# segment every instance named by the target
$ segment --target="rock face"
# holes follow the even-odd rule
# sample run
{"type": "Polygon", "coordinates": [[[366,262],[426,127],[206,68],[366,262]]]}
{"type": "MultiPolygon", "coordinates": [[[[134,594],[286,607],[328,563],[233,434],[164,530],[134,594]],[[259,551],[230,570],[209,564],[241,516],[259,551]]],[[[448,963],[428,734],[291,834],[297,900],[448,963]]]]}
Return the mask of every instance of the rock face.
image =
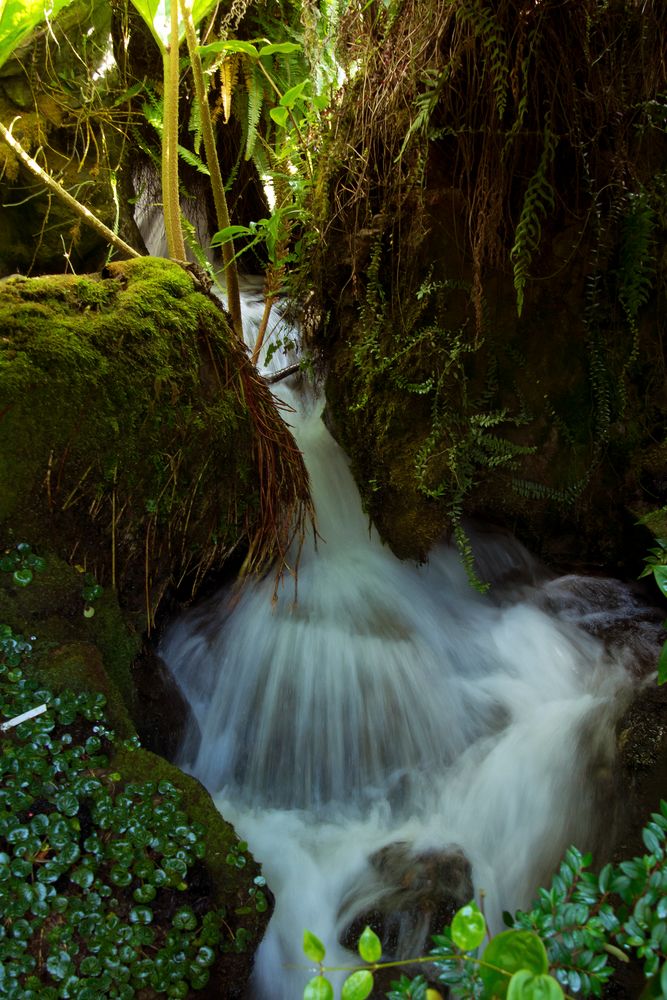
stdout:
{"type": "MultiPolygon", "coordinates": [[[[438,850],[415,852],[407,842],[397,842],[380,849],[369,858],[369,867],[344,898],[337,916],[343,927],[340,937],[341,944],[356,952],[358,940],[366,926],[370,926],[382,941],[384,961],[419,956],[430,947],[431,936],[442,931],[451,921],[457,910],[471,900],[474,894],[471,865],[461,848],[455,845],[438,850]]],[[[383,997],[392,979],[398,978],[397,970],[380,970],[376,976],[374,996],[383,997]]]]}
{"type": "Polygon", "coordinates": [[[665,153],[665,133],[648,120],[639,128],[633,88],[647,110],[654,86],[665,87],[665,65],[660,42],[653,45],[645,31],[665,32],[665,8],[652,6],[651,21],[626,2],[603,9],[589,2],[536,15],[534,8],[504,0],[493,6],[493,29],[476,24],[466,4],[452,3],[442,16],[422,0],[387,20],[374,22],[366,62],[344,96],[336,130],[327,137],[327,193],[317,231],[326,234],[313,258],[321,321],[315,335],[329,373],[327,389],[331,427],[347,451],[367,508],[382,535],[400,558],[424,559],[434,542],[453,530],[462,549],[461,517],[475,516],[509,528],[553,566],[606,565],[633,572],[637,551],[649,541],[633,528],[638,516],[665,502],[665,414],[663,307],[666,259],[661,252],[665,200],[651,180],[665,153]],[[639,37],[646,38],[652,74],[635,74],[622,85],[616,67],[627,60],[639,37]],[[596,57],[587,63],[575,53],[588,49],[594,22],[596,57]],[[497,43],[508,57],[508,65],[496,64],[497,43]],[[509,67],[522,65],[527,73],[520,81],[509,67]],[[475,78],[475,100],[462,100],[475,78]],[[364,97],[369,87],[376,98],[371,110],[364,97]],[[586,78],[586,100],[581,102],[581,72],[586,78]]]}

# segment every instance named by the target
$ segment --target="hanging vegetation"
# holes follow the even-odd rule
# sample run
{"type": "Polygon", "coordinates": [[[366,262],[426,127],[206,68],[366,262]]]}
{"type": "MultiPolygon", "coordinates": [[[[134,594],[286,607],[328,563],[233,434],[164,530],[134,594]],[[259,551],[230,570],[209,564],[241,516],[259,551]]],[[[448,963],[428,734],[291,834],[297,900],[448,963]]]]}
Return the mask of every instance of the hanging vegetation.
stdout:
{"type": "MultiPolygon", "coordinates": [[[[625,476],[631,449],[637,462],[663,405],[659,393],[631,406],[664,365],[653,310],[664,295],[664,273],[656,257],[665,220],[667,9],[659,2],[576,0],[453,0],[350,6],[341,23],[338,52],[350,76],[328,138],[312,205],[321,240],[315,249],[320,315],[327,317],[318,342],[334,364],[328,387],[333,419],[351,456],[370,512],[400,555],[422,555],[448,525],[465,549],[461,514],[488,509],[528,521],[535,510],[572,519],[585,509],[593,487],[609,496],[609,454],[625,476]],[[569,515],[552,513],[569,504],[569,515]]],[[[642,473],[636,469],[630,489],[638,489],[642,473]]]]}

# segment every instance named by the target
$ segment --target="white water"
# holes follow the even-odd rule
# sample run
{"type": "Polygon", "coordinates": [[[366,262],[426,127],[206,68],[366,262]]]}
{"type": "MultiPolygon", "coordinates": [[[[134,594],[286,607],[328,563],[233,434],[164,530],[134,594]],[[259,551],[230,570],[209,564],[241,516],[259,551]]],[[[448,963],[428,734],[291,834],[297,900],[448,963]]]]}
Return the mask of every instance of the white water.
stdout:
{"type": "MultiPolygon", "coordinates": [[[[337,942],[346,922],[383,891],[367,860],[377,849],[401,840],[417,852],[461,846],[472,864],[475,891],[485,890],[487,913],[496,924],[501,911],[525,904],[571,842],[588,850],[612,816],[614,725],[625,704],[630,684],[623,650],[612,656],[576,623],[588,613],[569,606],[553,583],[496,591],[494,597],[480,597],[469,587],[455,552],[442,546],[422,568],[398,561],[368,527],[345,457],[320,420],[321,403],[286,388],[280,392],[299,411],[288,418],[310,470],[321,539],[308,541],[300,564],[297,606],[289,580],[272,609],[273,579],[221,594],[171,627],[161,651],[192,707],[198,729],[188,736],[181,763],[205,783],[258,860],[276,897],[275,913],[258,956],[252,996],[258,1000],[298,1000],[311,973],[300,951],[303,928],[309,928],[326,942],[328,962],[349,957],[337,942]]],[[[525,551],[495,539],[485,545],[483,557],[497,568],[535,570],[525,551]]],[[[246,322],[259,319],[261,302],[246,302],[246,322]]],[[[419,948],[422,943],[406,939],[406,947],[419,948]]]]}

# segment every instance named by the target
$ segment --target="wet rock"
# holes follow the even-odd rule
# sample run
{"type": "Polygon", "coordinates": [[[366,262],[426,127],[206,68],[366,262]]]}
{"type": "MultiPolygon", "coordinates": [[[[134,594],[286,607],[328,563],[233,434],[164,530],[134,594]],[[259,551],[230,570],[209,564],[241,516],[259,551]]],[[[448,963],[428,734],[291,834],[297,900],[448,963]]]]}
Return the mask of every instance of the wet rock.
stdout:
{"type": "MultiPolygon", "coordinates": [[[[339,911],[339,919],[342,929],[339,939],[342,945],[356,952],[359,938],[366,926],[370,926],[382,941],[384,960],[419,956],[430,947],[430,938],[450,923],[457,910],[471,900],[474,894],[471,863],[458,845],[416,852],[408,842],[396,842],[382,848],[370,856],[368,870],[345,895],[339,911]]],[[[376,975],[376,991],[372,995],[383,996],[392,979],[398,978],[397,969],[383,970],[376,975]]]]}
{"type": "Polygon", "coordinates": [[[567,623],[575,624],[602,641],[611,653],[621,656],[627,668],[634,676],[641,677],[655,670],[660,648],[664,640],[663,611],[649,604],[641,588],[617,579],[569,574],[548,582],[539,591],[538,605],[567,623]]]}

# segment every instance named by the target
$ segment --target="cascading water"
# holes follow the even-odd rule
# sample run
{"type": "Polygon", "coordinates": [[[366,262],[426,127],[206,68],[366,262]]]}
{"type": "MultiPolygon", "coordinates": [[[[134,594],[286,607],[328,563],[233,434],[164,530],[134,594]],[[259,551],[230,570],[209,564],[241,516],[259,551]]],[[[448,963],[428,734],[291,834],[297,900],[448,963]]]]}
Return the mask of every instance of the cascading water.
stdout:
{"type": "MultiPolygon", "coordinates": [[[[300,951],[303,928],[309,928],[326,942],[329,961],[350,959],[339,942],[356,917],[401,891],[387,858],[409,867],[409,858],[451,858],[458,873],[471,866],[475,892],[485,890],[487,915],[496,923],[501,910],[527,904],[539,880],[547,877],[570,842],[587,850],[610,818],[615,721],[624,707],[630,685],[623,649],[611,656],[600,641],[578,626],[595,605],[571,587],[552,582],[495,590],[492,599],[472,592],[455,552],[443,546],[420,568],[398,561],[368,526],[345,457],[321,421],[321,402],[308,393],[282,388],[281,395],[296,411],[289,419],[310,471],[320,539],[306,542],[299,570],[297,603],[287,582],[272,607],[273,579],[227,590],[174,624],[160,650],[192,708],[193,721],[180,763],[203,781],[257,858],[276,897],[275,913],[257,958],[252,998],[298,1000],[311,973],[300,951]]],[[[481,547],[481,558],[514,571],[533,565],[525,551],[494,539],[481,547]]],[[[428,930],[416,916],[398,929],[401,948],[421,950],[428,930]]],[[[245,299],[245,326],[258,325],[262,301],[245,299]]],[[[470,883],[459,876],[458,894],[465,902],[470,883]]]]}

